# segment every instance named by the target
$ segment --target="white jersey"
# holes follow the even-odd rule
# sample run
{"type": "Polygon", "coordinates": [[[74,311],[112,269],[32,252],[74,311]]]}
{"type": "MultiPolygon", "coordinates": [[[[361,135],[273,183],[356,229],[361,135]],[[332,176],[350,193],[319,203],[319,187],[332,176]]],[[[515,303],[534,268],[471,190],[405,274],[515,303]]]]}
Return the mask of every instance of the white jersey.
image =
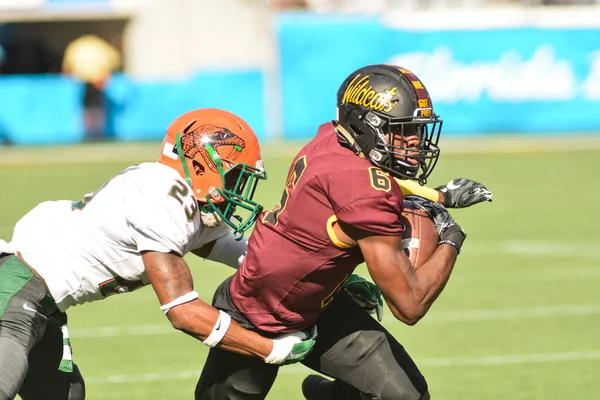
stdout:
{"type": "Polygon", "coordinates": [[[82,201],[74,202],[65,200],[43,202],[28,213],[16,224],[11,245],[23,258],[45,281],[61,312],[73,305],[103,299],[111,294],[131,291],[149,283],[140,253],[144,251],[173,252],[181,255],[230,233],[231,229],[226,224],[213,228],[207,228],[202,224],[199,210],[191,188],[174,169],[158,163],[145,163],[130,168],[115,176],[94,193],[86,195],[82,201]]]}

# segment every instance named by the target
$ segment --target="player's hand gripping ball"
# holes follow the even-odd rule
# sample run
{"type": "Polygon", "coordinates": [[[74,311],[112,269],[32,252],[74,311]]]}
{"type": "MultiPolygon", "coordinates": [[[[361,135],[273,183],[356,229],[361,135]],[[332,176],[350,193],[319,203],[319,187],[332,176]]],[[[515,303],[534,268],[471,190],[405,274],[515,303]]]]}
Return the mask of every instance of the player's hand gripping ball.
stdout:
{"type": "Polygon", "coordinates": [[[405,201],[411,201],[417,209],[427,212],[432,219],[438,232],[439,236],[438,246],[441,244],[447,244],[453,246],[459,254],[463,243],[466,238],[466,234],[462,228],[456,222],[444,206],[440,204],[418,196],[411,195],[405,197],[405,201]]]}
{"type": "MultiPolygon", "coordinates": [[[[429,259],[437,247],[439,240],[439,235],[433,220],[427,212],[416,207],[412,201],[409,200],[404,202],[404,207],[401,218],[404,229],[402,236],[402,246],[415,269],[429,259]]],[[[344,289],[351,296],[355,302],[369,314],[376,314],[378,321],[383,321],[383,298],[380,290],[375,284],[356,274],[352,274],[346,282],[344,289]]]]}
{"type": "Polygon", "coordinates": [[[422,264],[428,260],[436,249],[440,239],[438,231],[433,220],[428,212],[417,207],[413,201],[409,199],[405,199],[403,205],[403,210],[401,220],[404,227],[404,231],[402,235],[402,247],[409,258],[414,269],[418,269],[422,264]]]}

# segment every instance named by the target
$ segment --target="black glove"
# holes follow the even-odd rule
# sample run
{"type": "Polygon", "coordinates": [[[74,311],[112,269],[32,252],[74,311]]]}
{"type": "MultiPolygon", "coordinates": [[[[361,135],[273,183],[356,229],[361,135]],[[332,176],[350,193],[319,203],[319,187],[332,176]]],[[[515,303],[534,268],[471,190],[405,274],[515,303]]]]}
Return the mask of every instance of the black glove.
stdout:
{"type": "Polygon", "coordinates": [[[438,231],[440,239],[437,245],[446,244],[453,246],[459,254],[461,247],[466,238],[466,234],[460,226],[456,222],[445,207],[440,204],[418,196],[413,195],[405,196],[405,200],[410,201],[415,205],[415,207],[426,212],[430,215],[434,222],[438,231]]]}
{"type": "Polygon", "coordinates": [[[444,194],[444,206],[448,208],[460,208],[467,207],[485,201],[491,202],[493,199],[493,193],[484,185],[475,181],[465,178],[457,178],[449,182],[445,185],[434,188],[444,194]]]}

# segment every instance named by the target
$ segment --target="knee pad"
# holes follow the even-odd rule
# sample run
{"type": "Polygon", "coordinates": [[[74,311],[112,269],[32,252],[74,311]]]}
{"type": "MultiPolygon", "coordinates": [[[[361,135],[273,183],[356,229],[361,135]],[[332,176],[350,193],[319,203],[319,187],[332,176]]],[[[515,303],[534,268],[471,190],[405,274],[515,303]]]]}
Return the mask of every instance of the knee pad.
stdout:
{"type": "Polygon", "coordinates": [[[78,367],[74,363],[73,370],[69,393],[68,400],[85,400],[85,385],[83,377],[80,372],[78,367]]]}

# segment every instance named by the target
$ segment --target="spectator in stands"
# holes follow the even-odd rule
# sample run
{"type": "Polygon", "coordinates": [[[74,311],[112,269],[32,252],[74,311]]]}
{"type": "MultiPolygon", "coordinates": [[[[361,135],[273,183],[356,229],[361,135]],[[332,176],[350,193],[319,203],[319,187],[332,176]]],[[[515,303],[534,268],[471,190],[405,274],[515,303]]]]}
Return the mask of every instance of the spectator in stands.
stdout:
{"type": "Polygon", "coordinates": [[[269,0],[268,2],[269,6],[276,10],[280,11],[295,10],[300,10],[308,8],[308,0],[269,0]]]}
{"type": "Polygon", "coordinates": [[[105,88],[113,72],[121,66],[121,55],[115,47],[103,39],[93,34],[86,34],[71,42],[66,48],[63,60],[63,73],[69,74],[84,83],[84,93],[83,97],[84,117],[85,141],[97,141],[104,138],[106,129],[106,101],[105,88]]]}

